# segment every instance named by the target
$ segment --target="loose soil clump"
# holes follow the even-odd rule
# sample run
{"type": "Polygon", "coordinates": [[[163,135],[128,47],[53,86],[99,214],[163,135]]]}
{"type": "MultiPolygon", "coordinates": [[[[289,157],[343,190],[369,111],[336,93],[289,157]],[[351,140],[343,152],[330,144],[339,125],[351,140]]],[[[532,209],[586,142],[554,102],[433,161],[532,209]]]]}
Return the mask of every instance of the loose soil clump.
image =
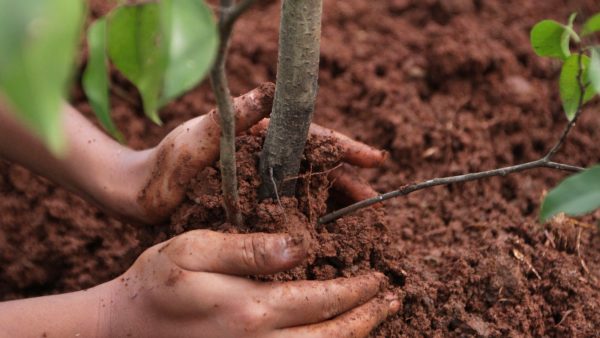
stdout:
{"type": "Polygon", "coordinates": [[[341,158],[340,150],[332,139],[310,136],[305,150],[301,172],[298,178],[296,197],[283,197],[278,201],[269,199],[260,201],[257,196],[258,188],[261,182],[257,171],[260,151],[264,140],[264,132],[261,136],[246,135],[238,138],[236,158],[238,165],[238,180],[240,188],[240,202],[245,224],[241,227],[235,227],[225,222],[218,166],[209,167],[199,173],[187,192],[187,199],[173,215],[170,226],[157,237],[161,240],[191,229],[210,229],[223,232],[242,233],[258,232],[279,233],[288,233],[297,238],[303,238],[308,249],[308,259],[301,265],[289,271],[270,276],[262,276],[263,280],[329,279],[343,276],[347,277],[370,272],[376,270],[389,274],[394,280],[402,281],[402,271],[394,267],[397,251],[390,247],[391,242],[383,218],[383,212],[370,208],[329,224],[317,225],[317,217],[327,212],[327,204],[331,183],[327,173],[338,165],[341,158]]]}
{"type": "MultiPolygon", "coordinates": [[[[149,243],[198,226],[229,232],[288,231],[306,234],[312,243],[310,259],[302,266],[273,279],[321,279],[359,274],[373,269],[385,272],[402,301],[402,311],[375,331],[374,337],[425,336],[516,336],[597,337],[600,324],[600,232],[597,225],[598,212],[578,223],[564,218],[542,226],[537,220],[541,195],[566,174],[543,169],[466,184],[437,187],[387,202],[382,210],[367,209],[327,225],[315,225],[316,218],[341,202],[329,189],[328,175],[317,175],[339,162],[339,153],[329,139],[310,140],[301,175],[313,172],[310,178],[300,177],[296,196],[278,201],[256,201],[256,162],[262,136],[243,135],[238,140],[242,206],[247,222],[242,229],[222,224],[217,166],[201,171],[187,193],[189,197],[163,229],[143,229],[114,220],[77,197],[18,166],[0,161],[0,300],[77,290],[103,282],[120,275],[149,243]]],[[[562,21],[574,10],[584,17],[600,10],[596,0],[548,1],[407,0],[326,2],[324,3],[319,93],[315,116],[316,122],[390,152],[390,159],[382,168],[358,171],[379,191],[387,191],[415,181],[514,164],[538,158],[546,152],[566,123],[557,94],[558,65],[536,56],[529,45],[528,34],[532,24],[546,17],[562,21]]],[[[278,20],[264,20],[278,17],[280,2],[263,1],[241,19],[233,36],[228,69],[233,93],[242,94],[264,82],[275,80],[278,20]]],[[[215,107],[206,83],[162,110],[163,128],[145,121],[141,107],[114,95],[113,116],[132,147],[140,149],[157,144],[162,137],[180,123],[215,107]]],[[[585,166],[600,162],[600,103],[591,102],[556,161],[585,166]]],[[[73,89],[73,103],[91,117],[91,111],[79,88],[73,89]]],[[[137,93],[116,73],[111,80],[135,100],[137,93]]],[[[90,6],[94,17],[108,10],[107,2],[93,0],[90,6]]]]}

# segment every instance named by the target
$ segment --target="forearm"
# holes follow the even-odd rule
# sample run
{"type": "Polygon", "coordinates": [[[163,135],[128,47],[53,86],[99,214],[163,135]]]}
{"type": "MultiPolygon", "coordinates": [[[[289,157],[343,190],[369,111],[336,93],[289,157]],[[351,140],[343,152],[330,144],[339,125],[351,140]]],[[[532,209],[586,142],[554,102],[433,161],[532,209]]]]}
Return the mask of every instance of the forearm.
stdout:
{"type": "Polygon", "coordinates": [[[88,290],[56,295],[4,302],[0,302],[0,337],[99,337],[110,335],[106,331],[107,325],[110,321],[110,313],[109,309],[111,300],[111,281],[88,290]]]}
{"type": "Polygon", "coordinates": [[[0,157],[22,165],[39,174],[71,190],[117,214],[132,213],[132,209],[139,208],[134,202],[136,197],[128,195],[140,189],[148,169],[145,163],[147,159],[147,152],[136,152],[111,139],[70,106],[64,105],[63,123],[67,146],[66,153],[59,158],[49,152],[42,142],[28,130],[9,112],[7,107],[0,102],[0,157]]]}

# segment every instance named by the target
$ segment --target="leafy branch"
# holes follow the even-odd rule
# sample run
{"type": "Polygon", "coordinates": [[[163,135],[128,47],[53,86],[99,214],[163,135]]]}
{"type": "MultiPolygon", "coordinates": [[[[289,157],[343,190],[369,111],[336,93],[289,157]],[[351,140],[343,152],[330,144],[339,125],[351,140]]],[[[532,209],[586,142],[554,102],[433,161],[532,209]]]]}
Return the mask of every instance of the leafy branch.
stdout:
{"type": "MultiPolygon", "coordinates": [[[[516,165],[484,171],[448,177],[436,178],[421,182],[405,185],[396,190],[385,193],[375,197],[363,200],[323,216],[317,221],[321,224],[327,223],[355,211],[392,198],[408,195],[413,192],[437,186],[472,181],[497,176],[503,176],[537,168],[548,168],[573,172],[583,172],[567,179],[558,187],[549,193],[541,208],[540,216],[543,221],[560,212],[568,212],[572,214],[581,214],[592,210],[600,206],[600,166],[586,171],[580,167],[551,161],[565,142],[567,137],[577,122],[582,112],[583,107],[596,93],[600,93],[600,53],[596,47],[591,48],[591,60],[585,53],[586,48],[580,46],[577,54],[571,55],[570,42],[581,44],[581,37],[572,29],[576,15],[572,13],[566,26],[552,20],[544,20],[535,25],[531,32],[532,47],[539,56],[556,58],[564,61],[559,80],[560,95],[568,122],[554,146],[540,159],[516,165]]],[[[600,13],[587,20],[583,27],[581,36],[589,35],[600,31],[600,13]]]]}

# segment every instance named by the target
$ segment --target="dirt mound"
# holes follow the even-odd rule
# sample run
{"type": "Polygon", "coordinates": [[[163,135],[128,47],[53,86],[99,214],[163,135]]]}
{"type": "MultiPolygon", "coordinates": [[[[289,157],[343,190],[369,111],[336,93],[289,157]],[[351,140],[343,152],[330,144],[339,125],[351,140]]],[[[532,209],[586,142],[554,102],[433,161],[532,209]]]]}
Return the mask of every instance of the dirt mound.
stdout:
{"type": "MultiPolygon", "coordinates": [[[[560,1],[396,0],[382,1],[325,1],[319,91],[315,121],[390,152],[391,158],[383,168],[359,171],[381,192],[410,182],[537,159],[547,150],[566,122],[557,95],[558,64],[535,56],[528,43],[528,31],[536,21],[549,17],[563,22],[572,11],[579,11],[581,19],[600,10],[595,0],[560,1]]],[[[597,226],[588,227],[565,221],[540,226],[536,218],[541,196],[565,174],[542,169],[507,177],[431,189],[387,202],[383,211],[365,211],[324,226],[306,226],[325,210],[327,181],[323,175],[312,175],[309,185],[301,178],[297,198],[282,202],[287,210],[299,210],[297,220],[320,244],[305,268],[277,278],[326,278],[372,269],[387,270],[403,300],[403,310],[377,330],[374,336],[515,336],[594,337],[600,324],[600,232],[597,226]],[[399,254],[391,261],[385,258],[393,252],[399,254]]],[[[17,166],[0,161],[0,298],[6,299],[75,290],[103,282],[120,274],[144,248],[136,239],[137,228],[115,221],[76,197],[17,166]]],[[[244,210],[249,222],[243,230],[222,226],[219,204],[217,172],[213,167],[199,174],[205,184],[191,187],[187,201],[172,218],[172,225],[162,230],[164,236],[198,225],[229,231],[277,231],[282,212],[277,203],[265,203],[252,218],[249,206],[255,204],[253,170],[260,141],[247,137],[240,139],[239,159],[242,163],[244,210]]],[[[234,33],[228,68],[233,93],[240,94],[275,78],[278,20],[264,20],[278,17],[279,1],[264,1],[240,20],[234,33]]],[[[113,96],[113,112],[130,145],[137,149],[154,145],[170,130],[183,121],[212,109],[214,102],[206,83],[167,107],[161,112],[166,128],[154,126],[144,118],[140,105],[113,96]]],[[[557,160],[584,166],[600,162],[598,100],[588,107],[557,160]]],[[[326,163],[313,158],[313,173],[322,171],[337,160],[334,150],[321,140],[316,148],[327,152],[326,163]]],[[[92,113],[79,88],[73,91],[73,103],[86,114],[92,113]]],[[[135,100],[138,94],[116,74],[112,80],[135,100]]],[[[94,16],[108,9],[105,1],[90,1],[94,16]]],[[[595,223],[599,213],[584,220],[595,223]]]]}
{"type": "Polygon", "coordinates": [[[310,137],[305,151],[302,169],[297,182],[297,195],[292,197],[283,197],[278,201],[271,200],[259,201],[257,197],[258,188],[261,183],[257,172],[259,155],[265,136],[248,136],[238,137],[237,144],[238,181],[240,188],[240,202],[245,224],[241,227],[234,227],[225,222],[225,216],[222,207],[221,183],[217,165],[208,168],[199,173],[190,186],[186,200],[173,215],[170,226],[157,238],[161,240],[188,230],[200,228],[226,232],[244,233],[253,232],[283,232],[302,237],[308,242],[308,259],[301,265],[290,271],[271,276],[264,276],[260,279],[269,280],[327,279],[344,276],[352,276],[378,270],[388,274],[398,281],[402,280],[402,272],[394,267],[398,250],[389,249],[391,242],[388,236],[388,230],[383,223],[383,213],[374,209],[366,209],[330,224],[318,225],[315,219],[326,212],[331,183],[326,173],[340,162],[340,149],[328,138],[310,137]]]}

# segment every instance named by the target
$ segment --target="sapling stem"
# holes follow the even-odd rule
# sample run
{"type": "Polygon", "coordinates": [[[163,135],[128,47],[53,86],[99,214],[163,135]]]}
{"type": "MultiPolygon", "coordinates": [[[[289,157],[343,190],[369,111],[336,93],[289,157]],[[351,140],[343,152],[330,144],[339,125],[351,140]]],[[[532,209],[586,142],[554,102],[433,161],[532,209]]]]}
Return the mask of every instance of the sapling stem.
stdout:
{"type": "Polygon", "coordinates": [[[572,120],[566,125],[558,140],[550,150],[540,159],[516,165],[485,171],[441,178],[436,178],[421,182],[405,185],[396,190],[385,193],[378,196],[360,201],[319,218],[318,223],[322,224],[330,222],[336,219],[358,210],[389,199],[407,195],[413,192],[436,186],[449,184],[466,182],[496,176],[506,176],[506,175],[536,168],[548,168],[574,172],[578,172],[584,170],[584,168],[556,162],[553,162],[552,159],[564,143],[569,133],[575,125],[581,114],[586,87],[582,80],[583,74],[582,60],[583,50],[580,50],[578,55],[579,65],[577,79],[579,86],[580,94],[577,108],[572,120]]]}
{"type": "Polygon", "coordinates": [[[254,1],[252,0],[246,0],[236,5],[234,0],[220,0],[221,11],[219,21],[219,27],[220,43],[215,62],[210,74],[211,83],[216,100],[219,113],[221,130],[220,147],[220,165],[224,206],[228,222],[235,225],[241,225],[243,221],[239,205],[239,198],[237,186],[236,164],[235,155],[235,116],[233,106],[233,102],[228,85],[225,70],[225,66],[230,35],[235,21],[254,1]]]}
{"type": "Polygon", "coordinates": [[[282,4],[276,89],[271,118],[263,148],[260,157],[259,170],[262,182],[259,192],[260,198],[276,198],[276,188],[280,195],[291,195],[295,193],[296,179],[285,180],[298,175],[300,164],[313,114],[317,89],[321,26],[322,0],[284,0],[282,4]],[[273,171],[274,184],[271,179],[270,171],[273,171]]]}

